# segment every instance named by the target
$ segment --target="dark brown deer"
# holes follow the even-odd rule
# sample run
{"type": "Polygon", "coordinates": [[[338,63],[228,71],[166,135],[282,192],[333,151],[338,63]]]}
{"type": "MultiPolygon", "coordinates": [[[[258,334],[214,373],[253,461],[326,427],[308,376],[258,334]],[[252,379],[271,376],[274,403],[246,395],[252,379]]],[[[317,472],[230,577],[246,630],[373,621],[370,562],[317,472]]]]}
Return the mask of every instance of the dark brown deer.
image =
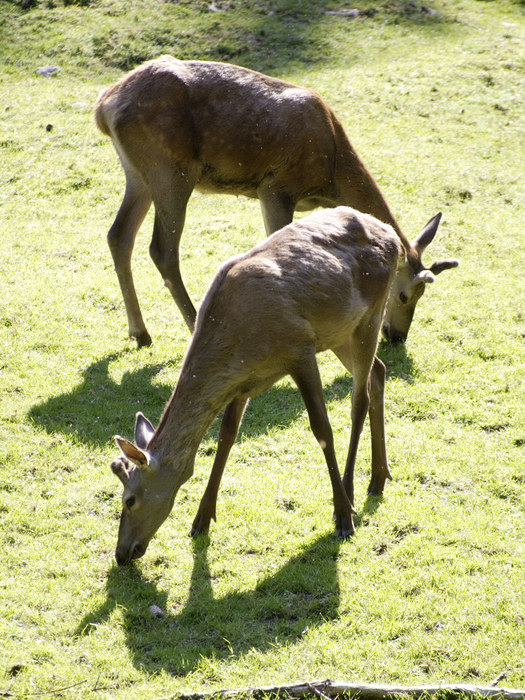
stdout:
{"type": "MultiPolygon", "coordinates": [[[[221,477],[248,399],[268,389],[284,375],[291,375],[300,390],[308,412],[311,428],[323,451],[331,481],[337,534],[344,538],[353,533],[354,467],[359,438],[367,412],[370,418],[372,449],[372,473],[368,492],[379,495],[390,475],[386,455],[384,423],[385,366],[375,355],[387,297],[399,263],[403,265],[407,252],[392,227],[350,208],[342,207],[320,211],[285,227],[245,254],[233,258],[222,266],[202,301],[193,335],[176,386],[156,430],[141,413],[137,414],[134,443],[117,436],[116,440],[123,454],[110,465],[125,487],[116,554],[117,563],[124,564],[143,555],[151,539],[171,511],[178,489],[192,475],[196,452],[205,433],[219,412],[225,407],[214,464],[192,528],[192,534],[207,532],[212,518],[216,518],[216,502],[221,477]],[[344,478],[340,476],[315,353],[331,349],[353,376],[351,437],[344,478]]],[[[425,236],[436,232],[439,221],[439,214],[426,225],[425,236]]],[[[406,278],[407,290],[414,284],[413,278],[406,278]]]]}
{"type": "MultiPolygon", "coordinates": [[[[179,248],[187,204],[193,190],[259,198],[267,235],[292,222],[294,210],[306,210],[321,206],[347,205],[368,213],[393,226],[403,240],[408,245],[379,188],[347,138],[338,118],[316,92],[234,65],[211,62],[183,61],[164,55],[133,70],[100,96],[95,109],[96,122],[102,132],[110,136],[121,160],[126,176],[125,196],[107,238],[125,303],[130,336],[135,338],[139,347],[152,343],[139,307],[131,269],[131,258],[136,234],[152,202],[155,208],[154,230],[149,252],[191,331],[194,327],[196,311],[182,281],[179,263],[179,248]]],[[[413,289],[402,282],[403,296],[399,293],[386,313],[384,333],[391,340],[405,340],[417,301],[434,275],[418,278],[413,289]]],[[[406,278],[414,279],[424,269],[420,257],[430,239],[416,241],[406,259],[406,278]]],[[[456,265],[457,261],[443,261],[430,268],[434,274],[456,265]]]]}

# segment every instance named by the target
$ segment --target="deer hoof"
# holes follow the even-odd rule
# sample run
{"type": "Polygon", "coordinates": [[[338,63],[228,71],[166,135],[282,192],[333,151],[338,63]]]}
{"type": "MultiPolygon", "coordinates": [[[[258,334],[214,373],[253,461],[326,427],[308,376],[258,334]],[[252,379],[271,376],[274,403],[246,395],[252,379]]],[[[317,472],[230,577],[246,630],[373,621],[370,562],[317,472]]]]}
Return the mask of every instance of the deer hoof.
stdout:
{"type": "Polygon", "coordinates": [[[348,539],[355,533],[355,529],[352,517],[345,515],[340,516],[336,514],[335,516],[336,528],[336,533],[338,538],[343,539],[348,539]]]}
{"type": "Polygon", "coordinates": [[[143,331],[130,337],[134,337],[137,343],[137,348],[139,349],[143,347],[148,347],[152,345],[152,340],[150,335],[147,330],[143,331]]]}
{"type": "Polygon", "coordinates": [[[208,529],[200,529],[193,526],[192,527],[190,532],[190,536],[194,539],[196,539],[202,536],[208,535],[208,529]]]}
{"type": "Polygon", "coordinates": [[[202,535],[207,535],[209,531],[210,519],[205,519],[202,515],[198,513],[193,522],[192,527],[190,533],[192,538],[196,538],[202,535]]]}
{"type": "Polygon", "coordinates": [[[387,477],[378,477],[372,478],[368,487],[367,491],[369,495],[374,496],[379,496],[383,495],[384,488],[387,477]]]}

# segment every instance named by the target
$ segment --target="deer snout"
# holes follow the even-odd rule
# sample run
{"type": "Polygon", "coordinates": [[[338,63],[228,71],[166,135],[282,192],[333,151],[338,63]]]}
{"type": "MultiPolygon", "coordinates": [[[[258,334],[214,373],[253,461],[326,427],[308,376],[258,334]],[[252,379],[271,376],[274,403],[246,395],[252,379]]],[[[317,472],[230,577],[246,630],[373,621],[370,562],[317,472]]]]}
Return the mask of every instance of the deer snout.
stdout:
{"type": "Polygon", "coordinates": [[[119,566],[123,566],[129,564],[133,560],[139,558],[143,556],[146,550],[147,546],[145,546],[139,542],[135,542],[130,549],[125,549],[121,547],[117,547],[115,554],[115,558],[119,566]]]}
{"type": "Polygon", "coordinates": [[[395,343],[405,343],[407,335],[398,330],[392,329],[389,324],[385,323],[382,327],[382,332],[383,336],[388,342],[395,343]]]}

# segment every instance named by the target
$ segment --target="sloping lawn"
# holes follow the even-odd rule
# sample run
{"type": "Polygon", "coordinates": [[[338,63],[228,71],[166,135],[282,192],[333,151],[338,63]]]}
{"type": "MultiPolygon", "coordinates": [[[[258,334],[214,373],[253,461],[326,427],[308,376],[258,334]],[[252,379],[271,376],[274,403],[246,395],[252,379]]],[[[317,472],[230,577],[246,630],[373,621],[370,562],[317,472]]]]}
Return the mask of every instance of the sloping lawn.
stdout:
{"type": "MultiPolygon", "coordinates": [[[[0,0],[0,178],[0,399],[0,693],[7,697],[160,698],[183,692],[272,685],[326,678],[401,684],[460,683],[525,687],[525,201],[525,6],[518,1],[436,0],[428,5],[391,1],[348,3],[289,0],[208,3],[107,0],[90,2],[6,2],[0,0]],[[382,499],[366,498],[370,458],[368,426],[361,441],[356,478],[357,533],[344,543],[334,537],[329,477],[297,390],[287,379],[251,402],[226,471],[209,539],[187,536],[212,464],[219,426],[215,425],[199,449],[194,477],[180,491],[174,509],[142,560],[124,569],[113,563],[122,488],[108,466],[118,453],[112,435],[132,436],[135,413],[140,409],[156,424],[177,378],[189,335],[148,254],[153,218],[151,211],[138,238],[133,261],[136,285],[154,345],[139,352],[126,336],[125,312],[105,237],[121,201],[125,179],[111,144],[94,126],[91,109],[100,90],[138,62],[165,52],[188,58],[232,61],[317,89],[334,108],[410,238],[440,209],[444,214],[441,229],[424,260],[459,257],[460,268],[442,274],[420,302],[407,344],[378,349],[388,368],[386,396],[387,445],[393,477],[382,499]],[[35,68],[59,67],[53,78],[40,76],[35,68]]],[[[184,279],[197,304],[221,262],[261,240],[265,236],[257,201],[194,194],[190,202],[181,249],[184,279]]],[[[349,441],[351,380],[333,355],[318,358],[341,466],[349,441]]]]}

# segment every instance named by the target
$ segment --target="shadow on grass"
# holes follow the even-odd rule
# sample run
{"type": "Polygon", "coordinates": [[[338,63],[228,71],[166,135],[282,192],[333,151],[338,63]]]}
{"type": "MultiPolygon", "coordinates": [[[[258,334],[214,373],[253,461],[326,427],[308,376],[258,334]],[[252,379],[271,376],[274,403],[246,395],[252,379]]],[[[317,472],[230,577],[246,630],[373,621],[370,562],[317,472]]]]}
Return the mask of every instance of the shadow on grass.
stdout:
{"type": "MultiPolygon", "coordinates": [[[[102,447],[114,433],[132,436],[136,412],[142,410],[153,422],[160,416],[173,387],[154,385],[153,380],[163,367],[157,364],[149,365],[124,374],[120,384],[110,377],[110,364],[120,356],[117,352],[101,359],[86,368],[82,382],[71,391],[48,399],[42,403],[32,407],[28,415],[30,420],[52,434],[59,433],[95,447],[102,447]]],[[[270,427],[291,425],[305,410],[300,394],[294,386],[277,385],[251,401],[241,426],[240,436],[253,437],[266,432],[270,427]]],[[[387,365],[389,376],[399,376],[410,382],[413,369],[412,363],[404,345],[391,345],[381,344],[379,355],[387,365]]],[[[352,388],[352,378],[342,369],[342,374],[325,387],[325,398],[327,402],[341,399],[350,393],[352,388]]],[[[209,434],[213,439],[217,438],[218,426],[216,421],[209,434]]]]}
{"type": "Polygon", "coordinates": [[[167,611],[167,593],[159,590],[153,581],[146,580],[136,565],[120,568],[114,566],[110,571],[106,586],[106,599],[97,610],[89,613],[80,621],[75,634],[82,635],[94,633],[98,624],[103,624],[117,607],[121,611],[127,644],[136,667],[151,673],[163,670],[179,677],[191,672],[204,661],[236,658],[251,650],[263,651],[300,640],[305,631],[338,617],[340,593],[337,574],[337,562],[341,541],[331,534],[321,536],[278,570],[260,581],[253,590],[229,593],[216,598],[207,554],[209,537],[202,536],[193,541],[193,567],[188,599],[183,609],[177,612],[167,611]],[[161,619],[153,618],[149,611],[150,605],[156,605],[167,614],[161,619]]]}
{"type": "MultiPolygon", "coordinates": [[[[71,391],[52,397],[30,409],[28,418],[51,434],[59,433],[93,446],[104,446],[111,436],[117,433],[132,436],[137,411],[143,411],[155,424],[171,394],[173,386],[153,384],[153,380],[164,367],[159,364],[153,364],[125,373],[118,384],[110,375],[109,369],[112,362],[120,356],[116,353],[102,358],[85,369],[82,382],[71,391]]],[[[270,426],[292,424],[305,408],[298,391],[294,387],[274,386],[264,394],[252,400],[241,429],[241,434],[248,437],[261,434],[270,426]]],[[[217,421],[209,433],[215,438],[218,434],[217,421]]]]}
{"type": "MultiPolygon", "coordinates": [[[[92,38],[94,56],[106,65],[128,70],[148,59],[154,58],[163,53],[169,53],[181,59],[217,60],[238,63],[263,72],[282,71],[285,65],[294,64],[306,65],[322,61],[331,54],[330,37],[335,34],[351,31],[356,23],[376,22],[376,15],[384,23],[420,26],[422,31],[435,31],[446,23],[446,18],[439,8],[440,2],[414,2],[410,0],[362,0],[353,11],[343,7],[345,3],[330,3],[328,8],[325,0],[254,0],[248,0],[235,8],[231,3],[216,0],[214,13],[204,9],[191,11],[184,22],[165,14],[144,17],[142,31],[136,32],[136,14],[121,14],[119,31],[117,39],[113,28],[109,30],[102,25],[102,32],[92,38]]],[[[356,63],[363,56],[356,54],[356,63]]]]}
{"type": "Polygon", "coordinates": [[[50,434],[59,433],[94,446],[103,446],[113,434],[133,430],[136,412],[140,410],[159,416],[170,394],[170,389],[153,385],[153,379],[163,367],[158,364],[149,365],[124,374],[120,383],[111,378],[109,371],[111,365],[122,353],[113,353],[93,363],[84,370],[82,382],[71,391],[52,397],[40,404],[33,406],[27,415],[31,421],[45,429],[50,434]]]}
{"type": "Polygon", "coordinates": [[[389,377],[395,377],[403,380],[409,383],[413,383],[414,367],[413,360],[407,353],[407,346],[403,343],[391,343],[383,340],[379,345],[377,353],[378,357],[385,363],[387,370],[387,385],[389,377]]]}
{"type": "Polygon", "coordinates": [[[354,523],[356,530],[364,524],[367,523],[371,516],[378,510],[384,499],[383,495],[377,496],[373,496],[368,494],[365,502],[362,511],[357,513],[354,517],[354,523]]]}
{"type": "MultiPolygon", "coordinates": [[[[422,33],[440,31],[450,23],[439,0],[428,2],[415,2],[411,0],[362,0],[350,9],[344,1],[327,4],[325,0],[282,0],[278,3],[268,2],[266,11],[257,13],[259,21],[246,26],[231,24],[227,16],[220,18],[220,34],[226,39],[226,43],[217,43],[211,50],[210,59],[238,62],[257,70],[264,71],[282,70],[283,65],[299,63],[305,65],[321,62],[331,53],[329,45],[330,38],[339,33],[350,35],[356,24],[379,22],[420,28],[422,33]]],[[[356,54],[355,63],[362,62],[362,54],[356,54]]]]}

